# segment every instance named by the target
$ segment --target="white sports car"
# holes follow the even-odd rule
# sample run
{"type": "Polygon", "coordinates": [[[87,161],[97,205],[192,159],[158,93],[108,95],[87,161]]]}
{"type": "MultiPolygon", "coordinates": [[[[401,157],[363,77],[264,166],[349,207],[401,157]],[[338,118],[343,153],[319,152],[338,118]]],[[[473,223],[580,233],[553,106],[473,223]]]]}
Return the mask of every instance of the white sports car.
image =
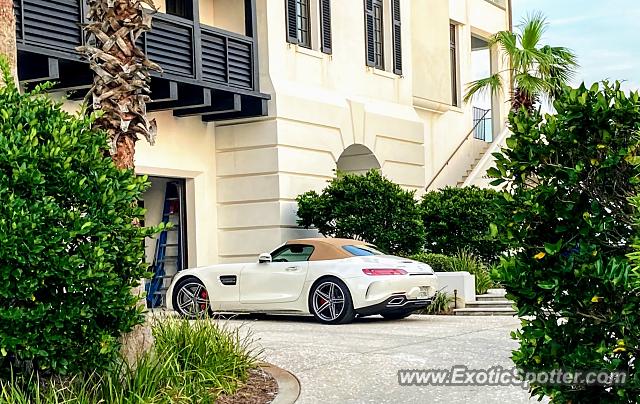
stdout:
{"type": "Polygon", "coordinates": [[[176,310],[181,315],[191,318],[217,312],[292,314],[313,314],[319,322],[327,324],[339,324],[351,322],[356,316],[366,316],[379,314],[388,319],[400,319],[408,316],[414,311],[430,304],[437,289],[437,278],[430,266],[412,260],[384,254],[371,245],[352,239],[317,238],[292,240],[282,245],[269,254],[261,254],[255,263],[215,265],[182,271],[175,276],[167,294],[168,308],[176,310]]]}

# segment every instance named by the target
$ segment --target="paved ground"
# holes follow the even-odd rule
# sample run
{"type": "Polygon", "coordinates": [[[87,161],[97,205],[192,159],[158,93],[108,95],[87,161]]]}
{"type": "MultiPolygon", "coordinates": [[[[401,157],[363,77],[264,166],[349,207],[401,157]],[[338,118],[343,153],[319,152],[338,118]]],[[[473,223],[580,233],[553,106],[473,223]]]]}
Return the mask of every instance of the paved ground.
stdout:
{"type": "Polygon", "coordinates": [[[345,326],[325,326],[315,323],[311,318],[270,316],[259,320],[246,317],[231,320],[231,325],[251,329],[258,346],[264,348],[263,359],[292,372],[300,379],[302,391],[299,403],[433,403],[470,402],[482,404],[499,403],[532,403],[538,401],[529,399],[526,391],[518,387],[493,387],[479,386],[405,387],[398,385],[398,369],[435,369],[449,368],[454,365],[465,365],[476,370],[498,365],[511,368],[510,351],[517,345],[508,334],[520,324],[517,319],[509,317],[414,316],[400,321],[386,321],[381,318],[366,318],[345,326]]]}

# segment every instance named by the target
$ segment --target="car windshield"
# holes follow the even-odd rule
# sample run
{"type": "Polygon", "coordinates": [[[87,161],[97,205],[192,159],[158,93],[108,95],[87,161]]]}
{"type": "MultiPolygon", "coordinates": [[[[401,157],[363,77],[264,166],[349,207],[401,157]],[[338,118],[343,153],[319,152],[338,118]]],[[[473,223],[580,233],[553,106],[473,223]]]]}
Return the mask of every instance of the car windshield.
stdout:
{"type": "Polygon", "coordinates": [[[342,247],[342,248],[352,255],[355,256],[364,256],[381,255],[385,255],[384,253],[378,250],[375,246],[369,245],[346,245],[342,247]]]}

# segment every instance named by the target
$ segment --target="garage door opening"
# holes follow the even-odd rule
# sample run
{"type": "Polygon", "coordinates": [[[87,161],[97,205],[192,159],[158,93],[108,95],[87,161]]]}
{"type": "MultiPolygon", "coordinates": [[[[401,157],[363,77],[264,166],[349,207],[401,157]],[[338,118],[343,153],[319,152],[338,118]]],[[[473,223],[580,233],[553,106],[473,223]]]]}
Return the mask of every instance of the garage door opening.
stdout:
{"type": "Polygon", "coordinates": [[[166,306],[166,292],[174,275],[188,266],[187,259],[186,201],[185,180],[180,178],[150,177],[151,186],[144,195],[143,203],[146,210],[145,219],[145,226],[156,226],[162,223],[170,224],[164,231],[145,241],[145,249],[146,261],[150,266],[153,277],[146,282],[147,304],[150,308],[166,306]]]}

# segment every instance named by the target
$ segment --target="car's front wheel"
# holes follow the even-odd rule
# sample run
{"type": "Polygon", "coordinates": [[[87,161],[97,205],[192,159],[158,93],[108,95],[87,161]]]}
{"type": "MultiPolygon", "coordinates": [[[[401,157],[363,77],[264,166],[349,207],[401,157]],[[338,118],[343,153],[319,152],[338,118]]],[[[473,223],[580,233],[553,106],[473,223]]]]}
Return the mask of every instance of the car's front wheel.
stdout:
{"type": "Polygon", "coordinates": [[[312,288],[309,297],[309,304],[310,310],[318,322],[326,324],[343,324],[352,322],[356,315],[348,288],[343,282],[336,278],[326,278],[316,283],[312,288]]]}
{"type": "Polygon", "coordinates": [[[185,278],[177,283],[174,289],[173,303],[173,307],[181,316],[192,319],[204,317],[210,314],[210,306],[209,295],[207,290],[202,282],[195,278],[185,278]]]}

